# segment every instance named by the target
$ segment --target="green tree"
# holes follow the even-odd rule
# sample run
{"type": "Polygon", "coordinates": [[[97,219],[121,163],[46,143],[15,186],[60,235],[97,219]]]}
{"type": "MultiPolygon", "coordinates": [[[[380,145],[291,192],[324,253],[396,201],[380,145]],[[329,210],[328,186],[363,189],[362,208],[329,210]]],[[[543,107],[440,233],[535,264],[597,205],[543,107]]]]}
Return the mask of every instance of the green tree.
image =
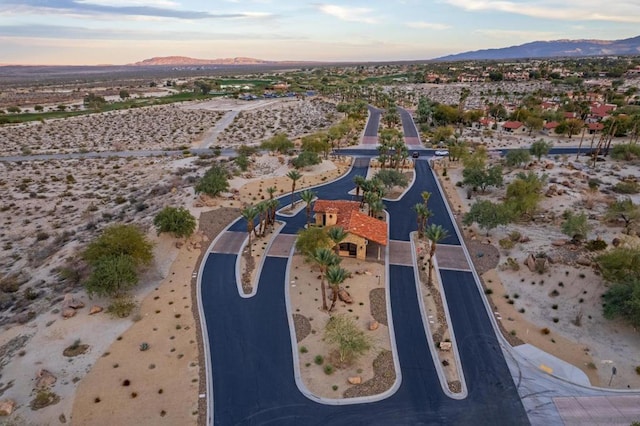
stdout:
{"type": "Polygon", "coordinates": [[[571,238],[575,242],[579,242],[587,238],[587,236],[590,226],[588,223],[587,216],[584,212],[577,214],[570,210],[566,210],[563,214],[564,221],[561,226],[561,229],[563,233],[571,238]]]}
{"type": "Polygon", "coordinates": [[[339,286],[349,277],[349,272],[345,269],[337,265],[332,265],[327,269],[326,276],[327,282],[332,290],[332,302],[328,312],[332,311],[338,298],[338,294],[340,290],[339,286]]]}
{"type": "Polygon", "coordinates": [[[282,133],[278,133],[262,143],[261,148],[272,152],[276,152],[282,154],[286,154],[294,148],[294,145],[292,141],[290,141],[286,134],[282,133]]]}
{"type": "Polygon", "coordinates": [[[129,91],[125,89],[121,89],[119,92],[119,97],[123,100],[124,100],[130,97],[130,95],[129,91]]]}
{"type": "Polygon", "coordinates": [[[255,225],[255,220],[258,214],[257,210],[254,206],[250,205],[245,208],[241,211],[241,215],[245,220],[247,224],[248,240],[249,238],[248,244],[250,248],[250,254],[252,254],[251,245],[251,235],[254,231],[255,225]]]}
{"type": "Polygon", "coordinates": [[[400,116],[397,109],[395,105],[391,105],[390,107],[386,109],[385,113],[383,115],[382,120],[389,129],[400,123],[400,116]]]}
{"type": "Polygon", "coordinates": [[[571,138],[573,134],[574,135],[575,135],[579,134],[581,130],[584,126],[584,122],[582,120],[578,119],[568,119],[566,122],[566,132],[568,137],[571,138]]]}
{"type": "Polygon", "coordinates": [[[432,278],[433,264],[433,260],[436,253],[437,245],[439,242],[447,238],[449,235],[448,231],[440,225],[432,224],[425,228],[425,235],[430,241],[430,248],[428,264],[428,282],[430,285],[433,283],[432,278]]]}
{"type": "Polygon", "coordinates": [[[300,197],[305,204],[306,210],[306,224],[309,225],[311,214],[311,204],[316,195],[313,191],[309,190],[305,190],[300,193],[300,197]]]}
{"type": "Polygon", "coordinates": [[[97,95],[93,93],[88,93],[83,99],[83,103],[86,108],[91,109],[97,111],[101,109],[105,104],[106,106],[106,101],[104,97],[97,95]]]}
{"type": "Polygon", "coordinates": [[[606,318],[622,317],[635,326],[640,326],[640,281],[638,277],[640,273],[640,249],[636,248],[618,247],[597,257],[596,261],[604,279],[610,282],[610,287],[604,295],[603,311],[606,318]]]}
{"type": "Polygon", "coordinates": [[[484,193],[489,186],[500,187],[503,183],[502,167],[498,166],[494,166],[489,168],[467,168],[463,169],[463,184],[472,186],[474,188],[479,188],[484,193]]]}
{"type": "Polygon", "coordinates": [[[325,278],[327,270],[331,266],[339,264],[341,259],[329,248],[325,247],[318,247],[311,257],[311,261],[317,265],[320,271],[321,288],[322,306],[322,310],[326,311],[327,309],[326,297],[325,278]]]}
{"type": "Polygon", "coordinates": [[[100,236],[90,243],[85,250],[82,255],[89,265],[95,266],[102,258],[120,256],[130,256],[136,267],[150,264],[153,259],[153,246],[139,228],[133,225],[118,224],[107,227],[100,236]]]}
{"type": "Polygon", "coordinates": [[[506,154],[505,158],[507,166],[512,167],[520,167],[524,164],[529,162],[531,157],[530,152],[525,149],[512,149],[514,150],[509,150],[506,154]]]}
{"type": "Polygon", "coordinates": [[[507,207],[503,204],[495,204],[487,200],[479,200],[471,205],[469,212],[464,215],[463,220],[463,225],[470,226],[473,222],[477,223],[480,228],[486,230],[486,235],[488,236],[490,230],[500,225],[505,225],[509,223],[511,219],[511,213],[507,207]]]}
{"type": "Polygon", "coordinates": [[[158,234],[167,232],[172,234],[177,238],[188,237],[192,235],[196,228],[197,223],[195,218],[185,207],[173,207],[167,206],[160,211],[154,218],[154,226],[156,227],[158,234]]]}
{"type": "Polygon", "coordinates": [[[531,217],[535,211],[543,195],[542,189],[546,181],[546,175],[539,176],[532,172],[528,172],[527,174],[519,173],[514,181],[507,186],[506,199],[505,204],[511,211],[515,217],[522,217],[526,216],[531,217]]]}
{"type": "Polygon", "coordinates": [[[302,178],[302,176],[299,172],[295,170],[292,170],[288,172],[286,176],[292,181],[291,194],[291,208],[293,208],[294,204],[294,195],[297,181],[302,178]]]}
{"type": "Polygon", "coordinates": [[[240,154],[233,160],[234,162],[242,172],[246,172],[248,170],[250,162],[249,157],[243,154],[240,154]]]}
{"type": "Polygon", "coordinates": [[[424,231],[427,225],[428,219],[433,216],[433,212],[427,208],[426,203],[418,203],[413,206],[413,210],[415,211],[417,218],[416,217],[417,223],[418,238],[422,238],[424,235],[424,231]]]}
{"type": "Polygon", "coordinates": [[[540,161],[543,155],[547,155],[552,147],[551,143],[544,140],[544,139],[540,139],[537,141],[532,143],[530,147],[530,153],[534,156],[540,161]]]}
{"type": "Polygon", "coordinates": [[[416,112],[416,118],[418,123],[423,124],[429,125],[431,123],[431,119],[433,112],[433,104],[427,97],[421,96],[418,101],[416,112]]]}
{"type": "Polygon", "coordinates": [[[433,143],[447,142],[454,134],[454,128],[450,126],[438,126],[435,130],[431,139],[433,143]]]}
{"type": "Polygon", "coordinates": [[[394,186],[399,186],[405,188],[408,184],[408,178],[404,174],[397,170],[391,169],[382,169],[376,173],[375,177],[381,181],[384,186],[388,189],[390,189],[394,186]]]}
{"type": "Polygon", "coordinates": [[[213,197],[217,196],[222,192],[227,191],[229,187],[227,170],[222,166],[218,164],[213,164],[210,169],[206,171],[204,175],[196,184],[194,188],[195,192],[200,193],[201,192],[213,197]]]}
{"type": "Polygon", "coordinates": [[[615,283],[623,282],[630,277],[636,277],[640,276],[640,249],[636,248],[622,247],[617,247],[597,257],[596,262],[601,272],[604,279],[610,282],[615,283]]]}
{"type": "Polygon", "coordinates": [[[300,169],[308,167],[319,164],[323,161],[322,160],[317,153],[310,151],[302,151],[296,158],[292,160],[292,164],[296,169],[300,169]]]}
{"type": "Polygon", "coordinates": [[[360,356],[366,353],[372,346],[371,338],[365,334],[363,330],[359,329],[354,320],[343,315],[335,315],[330,318],[325,329],[325,338],[328,343],[336,345],[340,363],[349,364],[353,362],[360,356]]]}
{"type": "Polygon", "coordinates": [[[328,155],[332,148],[327,135],[325,132],[318,132],[311,135],[305,136],[301,140],[301,147],[303,152],[308,152],[315,153],[317,157],[319,154],[323,154],[324,158],[328,158],[328,155]]]}
{"type": "Polygon", "coordinates": [[[333,247],[333,244],[325,229],[320,227],[308,227],[310,228],[305,228],[298,231],[295,244],[296,250],[305,256],[306,260],[311,261],[312,256],[318,248],[329,248],[333,247]]]}
{"type": "Polygon", "coordinates": [[[102,256],[94,262],[91,274],[85,283],[85,287],[89,295],[107,296],[114,297],[121,297],[138,283],[138,275],[136,269],[136,263],[131,255],[123,254],[116,254],[112,255],[102,256]]]}
{"type": "Polygon", "coordinates": [[[459,143],[453,143],[448,146],[449,156],[449,161],[457,161],[461,159],[464,160],[469,154],[469,148],[467,144],[463,142],[459,143]]]}
{"type": "Polygon", "coordinates": [[[544,124],[544,120],[542,118],[535,115],[530,115],[524,120],[525,125],[529,130],[529,135],[530,135],[534,132],[536,133],[543,129],[544,124]]]}

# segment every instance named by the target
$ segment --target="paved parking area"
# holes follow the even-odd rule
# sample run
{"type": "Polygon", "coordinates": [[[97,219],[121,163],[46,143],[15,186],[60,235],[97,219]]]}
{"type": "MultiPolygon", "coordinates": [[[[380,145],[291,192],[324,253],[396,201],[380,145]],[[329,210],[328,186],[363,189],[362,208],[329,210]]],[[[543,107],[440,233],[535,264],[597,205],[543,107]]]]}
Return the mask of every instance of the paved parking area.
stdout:
{"type": "Polygon", "coordinates": [[[238,254],[242,247],[243,242],[247,237],[247,232],[226,231],[221,234],[211,251],[211,252],[215,253],[232,254],[238,254]]]}
{"type": "Polygon", "coordinates": [[[407,241],[389,240],[389,244],[388,248],[389,252],[389,263],[398,265],[407,266],[413,266],[413,258],[411,253],[412,249],[411,243],[407,241]]]}
{"type": "Polygon", "coordinates": [[[293,234],[280,234],[275,237],[268,250],[267,256],[282,257],[287,258],[290,256],[292,247],[294,246],[297,235],[293,234]]]}
{"type": "Polygon", "coordinates": [[[628,426],[635,421],[640,421],[640,396],[629,395],[619,396],[568,397],[557,397],[553,399],[563,421],[565,426],[582,425],[605,425],[609,426],[618,425],[628,426]]]}

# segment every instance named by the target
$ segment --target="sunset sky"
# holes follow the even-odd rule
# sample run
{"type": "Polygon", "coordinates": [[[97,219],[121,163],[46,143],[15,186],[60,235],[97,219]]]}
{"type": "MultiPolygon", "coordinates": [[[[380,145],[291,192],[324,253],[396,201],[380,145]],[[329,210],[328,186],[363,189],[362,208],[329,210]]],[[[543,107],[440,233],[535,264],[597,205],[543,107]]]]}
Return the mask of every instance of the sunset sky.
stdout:
{"type": "Polygon", "coordinates": [[[125,64],[156,56],[180,55],[206,59],[242,56],[271,60],[380,61],[428,59],[464,51],[515,45],[537,40],[574,39],[589,38],[611,40],[640,35],[640,0],[602,2],[598,0],[374,0],[327,3],[286,0],[0,0],[0,64],[45,64],[62,65],[125,64]]]}

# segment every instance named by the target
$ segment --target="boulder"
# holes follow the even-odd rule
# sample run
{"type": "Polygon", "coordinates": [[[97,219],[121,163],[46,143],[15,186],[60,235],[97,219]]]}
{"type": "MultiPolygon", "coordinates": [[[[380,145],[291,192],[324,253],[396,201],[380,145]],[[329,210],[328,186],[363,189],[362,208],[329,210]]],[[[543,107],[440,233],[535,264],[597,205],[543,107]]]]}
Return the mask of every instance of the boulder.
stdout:
{"type": "Polygon", "coordinates": [[[533,254],[529,254],[524,263],[532,273],[536,271],[535,266],[536,259],[535,258],[533,254]]]}
{"type": "Polygon", "coordinates": [[[520,243],[525,243],[530,241],[530,238],[528,236],[524,235],[522,235],[519,240],[520,243]]]}
{"type": "Polygon", "coordinates": [[[99,313],[103,311],[103,309],[101,306],[97,305],[94,305],[90,308],[89,315],[95,315],[93,314],[99,313]]]}
{"type": "Polygon", "coordinates": [[[567,244],[565,240],[554,240],[553,242],[552,240],[552,245],[557,247],[561,247],[567,244]]]}
{"type": "Polygon", "coordinates": [[[452,343],[450,342],[442,341],[444,342],[440,342],[439,345],[440,350],[445,351],[451,351],[452,347],[452,343]]]}
{"type": "Polygon", "coordinates": [[[349,293],[345,290],[344,289],[340,289],[338,293],[338,296],[341,301],[348,304],[352,304],[353,302],[353,300],[349,293]]]}
{"type": "Polygon", "coordinates": [[[586,266],[591,266],[592,262],[591,259],[590,259],[585,256],[581,256],[576,259],[576,263],[579,265],[586,266]]]}
{"type": "Polygon", "coordinates": [[[370,331],[374,331],[378,329],[379,327],[379,322],[375,320],[374,320],[369,323],[369,327],[368,327],[370,331]]]}
{"type": "Polygon", "coordinates": [[[179,249],[183,247],[184,244],[182,240],[181,242],[180,240],[175,242],[175,247],[179,249]]]}
{"type": "Polygon", "coordinates": [[[36,388],[41,389],[48,388],[52,386],[57,380],[56,376],[52,374],[52,373],[45,369],[40,369],[36,376],[36,388]]]}
{"type": "Polygon", "coordinates": [[[76,315],[76,310],[72,308],[63,308],[61,312],[62,313],[62,317],[66,319],[70,318],[76,315]]]}
{"type": "Polygon", "coordinates": [[[16,401],[9,399],[4,400],[0,401],[0,416],[7,416],[11,415],[14,410],[16,405],[16,401]]]}
{"type": "Polygon", "coordinates": [[[348,382],[348,383],[353,385],[360,384],[362,383],[362,379],[361,376],[352,376],[347,378],[348,382]]]}
{"type": "Polygon", "coordinates": [[[62,303],[63,309],[66,308],[79,309],[85,307],[84,303],[74,298],[72,294],[65,294],[64,298],[62,303]]]}

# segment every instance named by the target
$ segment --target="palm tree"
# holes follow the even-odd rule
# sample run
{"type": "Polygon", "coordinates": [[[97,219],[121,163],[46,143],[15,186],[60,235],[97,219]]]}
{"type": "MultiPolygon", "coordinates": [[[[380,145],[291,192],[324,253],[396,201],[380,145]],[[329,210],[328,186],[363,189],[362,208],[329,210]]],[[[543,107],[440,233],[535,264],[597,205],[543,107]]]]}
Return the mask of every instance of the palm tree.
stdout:
{"type": "Polygon", "coordinates": [[[425,228],[425,234],[430,241],[431,245],[429,254],[428,269],[429,267],[428,276],[428,282],[431,286],[432,282],[433,257],[435,256],[437,245],[438,243],[449,236],[448,231],[440,225],[432,224],[425,228]]]}
{"type": "Polygon", "coordinates": [[[318,265],[320,270],[321,280],[321,289],[322,305],[322,309],[326,311],[327,309],[326,297],[325,280],[325,274],[328,268],[333,265],[337,265],[340,261],[340,258],[330,249],[325,247],[321,247],[316,249],[312,256],[311,260],[318,265]]]}
{"type": "Polygon", "coordinates": [[[249,240],[250,254],[251,252],[251,235],[254,230],[255,224],[255,219],[258,214],[257,209],[251,205],[242,210],[241,215],[247,222],[247,229],[249,240]]]}
{"type": "Polygon", "coordinates": [[[266,190],[269,195],[269,199],[273,199],[274,197],[274,195],[277,191],[277,187],[273,186],[269,187],[266,190]]]}
{"type": "Polygon", "coordinates": [[[259,220],[259,224],[257,234],[255,235],[259,236],[263,236],[264,234],[266,221],[267,221],[268,210],[267,203],[263,202],[261,202],[256,205],[256,209],[258,213],[259,220]]]}
{"type": "Polygon", "coordinates": [[[316,195],[313,191],[309,190],[305,190],[300,193],[301,200],[302,199],[306,204],[306,223],[308,227],[310,219],[311,213],[311,204],[316,195]]]}
{"type": "Polygon", "coordinates": [[[329,228],[327,232],[328,235],[331,239],[333,241],[337,256],[339,253],[339,246],[342,241],[346,238],[348,234],[342,227],[338,226],[334,226],[329,228]]]}
{"type": "Polygon", "coordinates": [[[375,217],[377,218],[380,213],[384,210],[385,206],[381,199],[379,198],[376,199],[369,203],[369,212],[371,217],[375,217]]]}
{"type": "Polygon", "coordinates": [[[268,221],[272,226],[275,222],[275,219],[277,210],[280,203],[278,199],[271,199],[266,201],[268,208],[268,221]]]}
{"type": "Polygon", "coordinates": [[[425,208],[428,207],[428,199],[429,201],[431,194],[432,196],[431,192],[425,191],[424,190],[421,194],[425,208]]]}
{"type": "Polygon", "coordinates": [[[363,186],[363,185],[366,180],[366,178],[365,177],[361,175],[356,175],[353,180],[356,186],[356,197],[359,197],[360,195],[360,191],[363,186]]]}
{"type": "Polygon", "coordinates": [[[328,312],[332,311],[338,298],[339,288],[340,284],[344,282],[349,275],[348,271],[338,265],[333,265],[327,268],[326,274],[326,278],[328,283],[332,290],[332,302],[328,312]]]}
{"type": "Polygon", "coordinates": [[[413,209],[417,215],[417,221],[418,237],[421,238],[424,236],[424,231],[426,227],[428,219],[433,216],[433,212],[427,208],[424,203],[419,203],[414,205],[413,209]]]}
{"type": "Polygon", "coordinates": [[[302,176],[299,172],[295,170],[290,170],[292,171],[288,172],[286,176],[292,180],[291,199],[291,208],[293,208],[294,204],[294,194],[297,180],[299,180],[302,176]]]}

